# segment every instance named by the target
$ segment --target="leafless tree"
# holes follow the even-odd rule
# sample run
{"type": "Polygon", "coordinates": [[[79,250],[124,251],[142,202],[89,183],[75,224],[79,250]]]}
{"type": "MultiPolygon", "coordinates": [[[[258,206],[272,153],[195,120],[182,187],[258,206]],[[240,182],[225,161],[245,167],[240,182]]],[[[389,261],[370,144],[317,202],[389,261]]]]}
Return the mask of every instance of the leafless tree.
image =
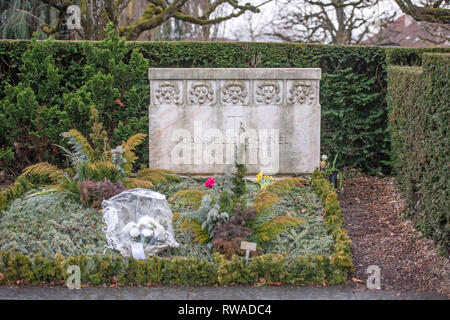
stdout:
{"type": "MultiPolygon", "coordinates": [[[[227,20],[238,17],[248,11],[255,12],[259,12],[258,7],[270,0],[263,1],[260,5],[243,4],[242,0],[147,0],[146,8],[140,17],[132,24],[119,27],[119,17],[121,13],[134,0],[83,0],[81,3],[81,28],[78,32],[83,39],[90,40],[99,40],[105,37],[105,28],[108,23],[112,23],[116,26],[118,34],[124,37],[128,40],[136,40],[140,34],[147,30],[152,30],[168,21],[172,19],[201,26],[208,26],[220,23],[227,20]],[[224,5],[232,8],[224,15],[216,15],[224,5]]],[[[53,34],[60,31],[65,19],[67,9],[70,5],[79,3],[79,1],[63,0],[40,0],[44,3],[58,10],[59,14],[57,21],[53,24],[41,24],[41,30],[48,34],[53,34]]]]}
{"type": "Polygon", "coordinates": [[[246,12],[241,19],[243,24],[239,24],[232,32],[231,31],[233,40],[242,41],[242,40],[254,42],[260,40],[264,38],[265,31],[266,26],[263,19],[258,19],[258,17],[261,17],[260,14],[256,15],[250,12],[246,12]]]}
{"type": "Polygon", "coordinates": [[[383,26],[394,20],[397,12],[382,11],[378,13],[378,6],[381,0],[280,0],[278,6],[280,9],[276,19],[272,22],[273,28],[272,35],[280,39],[288,41],[315,42],[337,44],[357,44],[361,42],[370,35],[375,34],[383,26]]]}

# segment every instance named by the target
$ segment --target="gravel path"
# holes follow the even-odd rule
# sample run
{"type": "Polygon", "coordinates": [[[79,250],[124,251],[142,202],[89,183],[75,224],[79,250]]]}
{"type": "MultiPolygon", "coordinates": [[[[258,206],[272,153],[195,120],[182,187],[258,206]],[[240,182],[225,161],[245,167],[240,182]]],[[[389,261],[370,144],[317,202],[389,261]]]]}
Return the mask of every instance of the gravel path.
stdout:
{"type": "MultiPolygon", "coordinates": [[[[386,178],[372,177],[359,174],[355,178],[345,180],[344,189],[339,196],[346,228],[352,241],[355,271],[352,276],[365,282],[367,278],[366,270],[369,265],[378,265],[381,270],[381,288],[387,290],[410,291],[434,291],[450,297],[450,262],[448,257],[439,256],[437,247],[432,240],[425,238],[413,227],[413,223],[402,215],[407,205],[396,188],[393,178],[386,178]]],[[[355,288],[364,285],[354,281],[355,288]]]]}

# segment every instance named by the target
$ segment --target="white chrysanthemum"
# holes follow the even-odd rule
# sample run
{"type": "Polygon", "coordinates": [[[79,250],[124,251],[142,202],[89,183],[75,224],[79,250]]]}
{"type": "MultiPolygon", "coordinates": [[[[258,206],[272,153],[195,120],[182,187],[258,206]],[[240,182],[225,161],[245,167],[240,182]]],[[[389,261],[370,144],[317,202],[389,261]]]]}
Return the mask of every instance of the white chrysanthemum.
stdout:
{"type": "Polygon", "coordinates": [[[146,228],[141,231],[141,232],[144,237],[149,237],[153,236],[153,232],[154,234],[153,230],[151,230],[146,228]]]}
{"type": "Polygon", "coordinates": [[[321,158],[324,162],[325,161],[328,159],[327,154],[326,156],[325,154],[321,156],[321,158]]]}
{"type": "Polygon", "coordinates": [[[143,226],[147,227],[151,224],[152,218],[148,216],[143,216],[139,219],[138,223],[139,227],[145,227],[143,226]]]}
{"type": "Polygon", "coordinates": [[[140,232],[139,228],[138,227],[134,227],[130,229],[130,233],[129,233],[131,237],[134,237],[132,238],[139,236],[140,232]]]}
{"type": "Polygon", "coordinates": [[[165,230],[161,227],[162,228],[157,228],[155,232],[155,237],[158,241],[162,241],[166,240],[166,234],[165,230]]]}
{"type": "Polygon", "coordinates": [[[129,234],[129,233],[132,228],[137,226],[134,222],[130,222],[124,226],[122,230],[123,233],[125,234],[129,234]]]}

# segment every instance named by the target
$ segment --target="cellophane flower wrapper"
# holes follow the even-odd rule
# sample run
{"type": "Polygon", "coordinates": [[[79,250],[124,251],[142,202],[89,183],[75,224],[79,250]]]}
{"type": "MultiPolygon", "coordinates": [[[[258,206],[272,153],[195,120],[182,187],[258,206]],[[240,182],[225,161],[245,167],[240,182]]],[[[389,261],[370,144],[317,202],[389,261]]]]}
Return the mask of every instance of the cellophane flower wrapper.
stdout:
{"type": "Polygon", "coordinates": [[[151,256],[166,248],[179,246],[174,237],[172,222],[173,215],[167,203],[165,195],[159,193],[148,189],[140,188],[125,191],[107,200],[102,200],[103,218],[106,226],[103,230],[106,236],[108,248],[118,250],[123,257],[131,257],[131,244],[138,242],[143,243],[145,256],[151,256]]]}

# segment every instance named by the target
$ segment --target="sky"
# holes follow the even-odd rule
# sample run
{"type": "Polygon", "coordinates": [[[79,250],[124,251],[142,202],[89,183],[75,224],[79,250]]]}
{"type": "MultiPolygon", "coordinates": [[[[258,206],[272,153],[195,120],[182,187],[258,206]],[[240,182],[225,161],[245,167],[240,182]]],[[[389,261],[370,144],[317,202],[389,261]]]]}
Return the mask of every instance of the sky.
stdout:
{"type": "MultiPolygon", "coordinates": [[[[272,37],[266,36],[263,34],[267,31],[271,21],[276,17],[276,12],[281,8],[285,8],[284,4],[288,0],[274,0],[260,7],[260,13],[255,14],[248,12],[237,18],[227,21],[219,27],[219,34],[228,39],[240,41],[270,41],[277,40],[272,37]]],[[[379,4],[375,9],[378,15],[382,14],[385,12],[391,13],[396,12],[398,18],[402,13],[393,0],[380,0],[379,4]]],[[[265,2],[268,0],[252,0],[242,1],[239,2],[249,2],[254,5],[257,5],[265,2]]]]}

